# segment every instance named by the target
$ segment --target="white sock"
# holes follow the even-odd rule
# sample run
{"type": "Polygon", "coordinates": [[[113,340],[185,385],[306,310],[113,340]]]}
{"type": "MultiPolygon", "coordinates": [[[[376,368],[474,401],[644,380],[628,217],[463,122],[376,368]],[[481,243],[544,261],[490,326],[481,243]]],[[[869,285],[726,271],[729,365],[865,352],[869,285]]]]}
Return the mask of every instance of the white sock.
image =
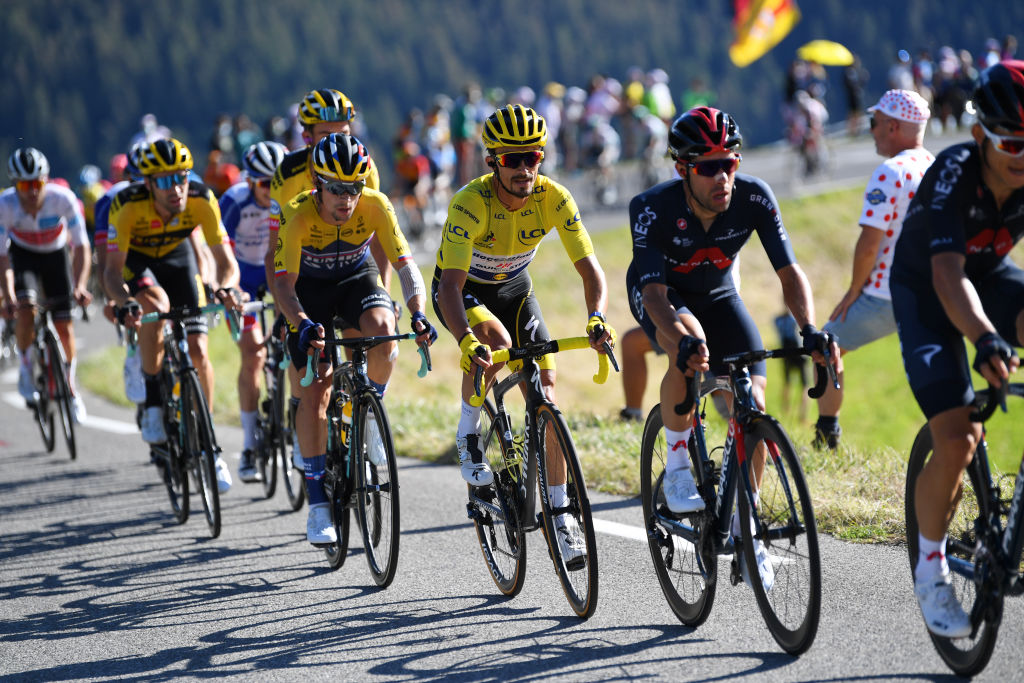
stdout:
{"type": "Polygon", "coordinates": [[[243,450],[254,449],[257,444],[256,432],[257,418],[257,411],[240,411],[240,419],[243,432],[243,450]]]}
{"type": "Polygon", "coordinates": [[[687,446],[690,435],[692,431],[691,427],[681,431],[677,431],[664,428],[667,447],[665,472],[670,472],[681,469],[690,469],[690,460],[688,454],[687,446]]]}
{"type": "Polygon", "coordinates": [[[548,485],[548,493],[552,508],[556,508],[565,507],[567,503],[567,484],[563,484],[559,485],[548,485]]]}
{"type": "MultiPolygon", "coordinates": [[[[737,504],[734,510],[731,522],[731,535],[734,537],[739,537],[741,533],[739,518],[738,496],[742,494],[737,490],[737,504]]],[[[748,516],[748,520],[750,525],[752,535],[755,530],[752,516],[748,516]]],[[[759,491],[753,494],[755,506],[759,500],[759,491]]]]}
{"type": "Polygon", "coordinates": [[[469,434],[479,434],[480,415],[482,407],[475,407],[471,405],[466,401],[462,401],[461,412],[456,434],[457,438],[463,438],[469,434]]]}
{"type": "Polygon", "coordinates": [[[69,363],[68,375],[69,387],[72,393],[73,394],[77,395],[76,376],[78,359],[75,356],[69,363]]]}
{"type": "Polygon", "coordinates": [[[935,579],[942,575],[948,574],[949,570],[946,555],[947,535],[939,541],[934,541],[927,539],[919,533],[919,547],[918,558],[914,573],[916,582],[922,582],[935,579]]]}

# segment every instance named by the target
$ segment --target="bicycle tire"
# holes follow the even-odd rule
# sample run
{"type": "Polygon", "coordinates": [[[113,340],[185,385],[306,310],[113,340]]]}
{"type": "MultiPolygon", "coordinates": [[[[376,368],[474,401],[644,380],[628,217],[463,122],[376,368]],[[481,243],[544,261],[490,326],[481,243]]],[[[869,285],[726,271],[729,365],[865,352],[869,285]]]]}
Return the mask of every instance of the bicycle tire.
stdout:
{"type": "Polygon", "coordinates": [[[575,614],[584,620],[594,613],[598,599],[598,558],[595,534],[588,493],[571,434],[560,411],[554,405],[542,404],[535,411],[536,432],[538,439],[538,484],[540,488],[544,527],[550,553],[566,597],[575,614]],[[581,557],[567,562],[560,548],[556,535],[561,533],[557,518],[563,514],[571,516],[575,521],[585,546],[585,552],[581,557]],[[548,471],[548,453],[565,469],[567,489],[567,502],[564,513],[553,507],[547,492],[547,484],[553,473],[548,471]]]}
{"type": "Polygon", "coordinates": [[[751,505],[746,490],[756,481],[753,466],[755,449],[763,444],[767,454],[754,511],[761,530],[755,536],[750,523],[741,523],[743,560],[749,568],[757,567],[755,541],[760,541],[772,557],[773,583],[767,587],[754,570],[748,572],[758,606],[772,636],[787,653],[797,655],[806,651],[815,639],[820,619],[821,593],[821,568],[815,518],[807,484],[793,444],[780,424],[771,415],[756,416],[742,435],[746,456],[738,486],[740,520],[751,520],[751,505]]]}
{"type": "MultiPolygon", "coordinates": [[[[987,485],[980,482],[974,468],[968,467],[959,504],[950,524],[946,552],[948,558],[958,558],[974,565],[977,544],[976,521],[984,526],[992,513],[988,497],[977,497],[977,491],[984,490],[987,485]]],[[[999,619],[991,620],[992,612],[983,615],[973,638],[952,639],[928,633],[936,650],[944,662],[958,675],[970,677],[983,670],[992,655],[998,635],[999,619]]],[[[912,580],[918,557],[919,532],[915,508],[917,479],[933,449],[930,431],[926,423],[919,432],[912,447],[908,465],[905,495],[905,517],[907,532],[907,543],[912,580]]],[[[955,593],[969,615],[978,599],[977,583],[955,571],[950,574],[955,593]]],[[[1001,613],[1003,597],[1000,592],[993,607],[1001,613]]]]}
{"type": "Polygon", "coordinates": [[[44,357],[47,352],[44,344],[39,343],[43,340],[38,340],[33,349],[33,367],[32,371],[36,393],[36,401],[34,407],[34,415],[42,437],[46,452],[53,452],[55,448],[55,426],[54,407],[51,397],[52,376],[49,365],[44,357]]]}
{"type": "MultiPolygon", "coordinates": [[[[489,463],[494,474],[494,481],[491,486],[475,488],[475,495],[497,506],[498,514],[479,506],[474,512],[473,519],[479,545],[492,579],[501,593],[512,598],[521,591],[525,582],[527,556],[525,534],[519,519],[524,473],[520,462],[508,461],[505,455],[515,450],[509,439],[508,425],[502,423],[492,402],[488,399],[483,404],[480,445],[485,461],[489,463]]],[[[474,487],[466,486],[473,493],[474,487]]]]}
{"type": "Polygon", "coordinates": [[[367,562],[374,581],[380,588],[385,588],[391,584],[396,574],[399,555],[400,519],[400,509],[399,482],[393,442],[387,414],[378,396],[373,392],[364,392],[358,402],[358,435],[362,443],[356,444],[357,488],[357,509],[367,562]],[[370,449],[374,447],[371,423],[375,426],[379,439],[378,446],[387,461],[375,466],[370,459],[370,449]]]}
{"type": "MultiPolygon", "coordinates": [[[[668,510],[662,488],[666,458],[666,446],[660,405],[655,405],[646,419],[641,445],[640,467],[641,481],[641,500],[649,549],[661,589],[672,611],[683,624],[696,627],[708,618],[713,606],[716,592],[718,557],[711,545],[711,534],[702,534],[702,528],[709,523],[709,516],[703,512],[690,516],[687,520],[697,537],[706,537],[706,545],[699,555],[696,545],[674,533],[666,521],[675,515],[668,510]]],[[[698,473],[702,472],[699,455],[690,447],[691,471],[698,473]]],[[[698,486],[704,485],[698,477],[698,486]]]]}
{"type": "Polygon", "coordinates": [[[278,466],[284,462],[280,452],[284,450],[282,435],[283,413],[279,386],[275,386],[269,396],[262,403],[259,417],[260,439],[257,451],[257,463],[261,478],[265,498],[269,499],[276,493],[278,466]]]}
{"type": "MultiPolygon", "coordinates": [[[[287,420],[284,424],[287,426],[282,430],[281,439],[282,443],[281,450],[284,459],[281,463],[281,477],[288,500],[291,511],[296,511],[303,507],[306,497],[304,471],[294,466],[293,459],[295,424],[295,409],[290,403],[285,413],[287,420]]],[[[278,378],[280,387],[280,382],[286,381],[284,370],[280,370],[278,378]]],[[[284,396],[282,392],[281,399],[284,407],[284,396]]]]}
{"type": "Polygon", "coordinates": [[[344,471],[344,462],[342,461],[335,467],[329,465],[329,469],[325,474],[325,494],[331,506],[331,516],[337,539],[336,543],[324,547],[325,556],[331,569],[336,570],[343,566],[348,554],[351,519],[349,507],[350,494],[346,482],[344,471]]]}
{"type": "Polygon", "coordinates": [[[187,372],[180,377],[180,388],[182,403],[182,426],[185,430],[186,458],[193,470],[197,491],[200,495],[207,524],[212,538],[218,537],[221,530],[221,516],[218,485],[216,475],[216,460],[218,455],[214,433],[205,398],[195,372],[187,372]]]}
{"type": "Polygon", "coordinates": [[[64,359],[63,350],[59,341],[53,333],[47,330],[45,340],[52,370],[53,386],[53,399],[57,407],[56,415],[59,416],[59,420],[71,460],[75,460],[77,456],[72,397],[68,376],[68,367],[64,359]]]}

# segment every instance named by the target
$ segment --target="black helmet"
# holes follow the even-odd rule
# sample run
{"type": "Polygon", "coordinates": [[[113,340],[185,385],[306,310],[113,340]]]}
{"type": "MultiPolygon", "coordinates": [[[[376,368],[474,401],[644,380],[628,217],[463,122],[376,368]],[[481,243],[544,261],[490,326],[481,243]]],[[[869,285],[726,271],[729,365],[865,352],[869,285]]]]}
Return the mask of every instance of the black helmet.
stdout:
{"type": "Polygon", "coordinates": [[[722,151],[738,151],[742,145],[742,136],[736,123],[730,115],[720,110],[705,106],[698,106],[681,115],[673,122],[669,135],[668,151],[674,159],[687,160],[722,151]]]}
{"type": "Polygon", "coordinates": [[[973,99],[978,118],[983,125],[990,130],[1000,127],[1015,133],[1024,132],[1024,61],[1016,60],[1007,60],[990,66],[981,73],[973,99]]]}

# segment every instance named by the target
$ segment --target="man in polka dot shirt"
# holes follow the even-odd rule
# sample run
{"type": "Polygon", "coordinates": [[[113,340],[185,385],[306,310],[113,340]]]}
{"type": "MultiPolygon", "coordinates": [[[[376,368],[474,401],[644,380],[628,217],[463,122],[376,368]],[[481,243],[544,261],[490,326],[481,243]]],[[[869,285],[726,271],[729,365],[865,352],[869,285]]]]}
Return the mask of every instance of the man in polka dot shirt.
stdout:
{"type": "MultiPolygon", "coordinates": [[[[877,153],[886,159],[873,171],[866,188],[860,221],[861,234],[855,247],[851,285],[833,312],[824,329],[837,335],[842,355],[896,331],[889,289],[889,274],[895,246],[901,230],[904,216],[922,177],[935,158],[922,145],[930,113],[927,102],[915,92],[904,90],[888,90],[876,104],[867,110],[872,116],[870,123],[877,153]]],[[[840,439],[839,414],[843,398],[843,389],[837,390],[830,385],[819,403],[819,416],[816,426],[815,446],[836,449],[840,439]]],[[[840,369],[841,387],[846,387],[845,377],[840,369]]]]}

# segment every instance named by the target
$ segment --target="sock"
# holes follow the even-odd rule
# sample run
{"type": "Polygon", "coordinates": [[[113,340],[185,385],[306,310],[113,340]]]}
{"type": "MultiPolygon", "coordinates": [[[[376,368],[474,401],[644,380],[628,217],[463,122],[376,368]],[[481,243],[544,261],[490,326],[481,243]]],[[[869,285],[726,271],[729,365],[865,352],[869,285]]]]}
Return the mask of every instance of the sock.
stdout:
{"type": "Polygon", "coordinates": [[[672,430],[665,428],[665,435],[667,447],[666,462],[665,472],[670,472],[681,469],[690,469],[690,462],[687,447],[688,441],[692,431],[692,427],[679,431],[672,430]]]}
{"type": "Polygon", "coordinates": [[[243,432],[243,450],[255,449],[257,444],[257,411],[240,411],[240,419],[243,432]]]}
{"type": "Polygon", "coordinates": [[[69,361],[68,376],[69,387],[73,395],[77,395],[76,378],[78,358],[74,358],[69,361]]]}
{"type": "Polygon", "coordinates": [[[383,399],[387,388],[387,383],[382,384],[368,378],[369,383],[377,392],[379,396],[383,399]]]}
{"type": "Polygon", "coordinates": [[[154,407],[161,407],[161,402],[160,381],[158,375],[152,375],[144,373],[146,398],[145,399],[145,408],[154,407]]]}
{"type": "MultiPolygon", "coordinates": [[[[741,534],[739,518],[738,496],[742,494],[737,489],[737,504],[734,510],[731,523],[731,535],[738,538],[741,534]]],[[[755,531],[752,517],[747,517],[750,524],[751,532],[755,531]]],[[[753,494],[755,506],[759,500],[759,491],[753,494]]]]}
{"type": "Polygon", "coordinates": [[[567,494],[567,484],[563,484],[559,485],[548,485],[548,493],[552,508],[560,508],[566,506],[568,497],[567,494]]]}
{"type": "Polygon", "coordinates": [[[326,454],[321,455],[309,458],[304,457],[305,476],[308,499],[310,506],[321,504],[325,504],[328,502],[323,490],[322,479],[325,471],[326,461],[326,454]]]}
{"type": "Polygon", "coordinates": [[[827,416],[821,415],[817,420],[817,426],[822,433],[831,433],[837,431],[839,423],[839,419],[838,416],[827,416]]]}
{"type": "Polygon", "coordinates": [[[22,367],[27,371],[30,370],[32,361],[32,351],[30,346],[29,348],[19,352],[22,367]]]}
{"type": "Polygon", "coordinates": [[[917,564],[915,568],[915,581],[920,582],[932,580],[949,573],[948,565],[945,554],[947,539],[946,535],[939,541],[934,541],[927,539],[919,533],[919,550],[917,564]]]}
{"type": "Polygon", "coordinates": [[[643,411],[639,408],[635,408],[625,407],[620,411],[620,415],[627,416],[639,419],[643,418],[643,411]]]}
{"type": "Polygon", "coordinates": [[[471,405],[466,401],[462,401],[461,412],[457,428],[457,438],[463,438],[469,434],[479,434],[479,429],[480,415],[482,407],[475,407],[471,405]]]}

